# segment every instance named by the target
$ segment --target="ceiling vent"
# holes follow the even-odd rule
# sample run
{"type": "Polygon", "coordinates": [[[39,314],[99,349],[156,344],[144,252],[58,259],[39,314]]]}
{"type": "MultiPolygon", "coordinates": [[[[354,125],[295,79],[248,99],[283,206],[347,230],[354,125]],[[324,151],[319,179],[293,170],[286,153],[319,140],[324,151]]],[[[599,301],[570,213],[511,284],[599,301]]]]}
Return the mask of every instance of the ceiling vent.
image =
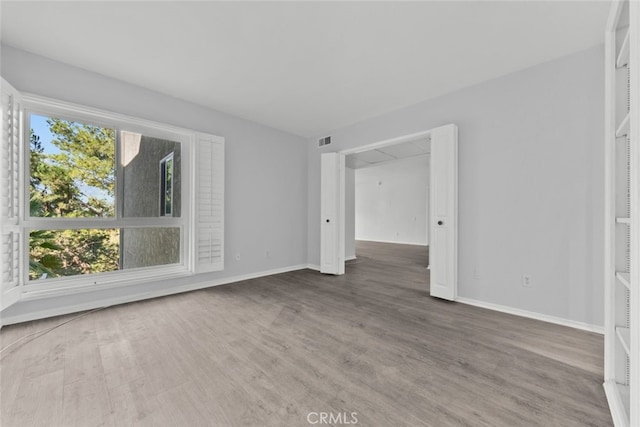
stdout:
{"type": "Polygon", "coordinates": [[[330,136],[326,136],[328,137],[321,138],[317,141],[319,141],[319,147],[326,146],[324,145],[329,145],[331,142],[331,138],[330,136]]]}

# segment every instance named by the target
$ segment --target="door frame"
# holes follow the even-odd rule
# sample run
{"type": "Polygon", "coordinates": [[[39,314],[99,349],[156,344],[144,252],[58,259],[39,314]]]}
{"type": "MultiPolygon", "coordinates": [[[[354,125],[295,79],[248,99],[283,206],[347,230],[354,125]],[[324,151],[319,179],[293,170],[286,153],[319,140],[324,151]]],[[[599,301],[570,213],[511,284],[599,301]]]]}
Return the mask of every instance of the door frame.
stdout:
{"type": "MultiPolygon", "coordinates": [[[[414,133],[391,138],[338,151],[337,153],[344,156],[358,153],[423,138],[431,138],[432,134],[436,133],[444,128],[453,128],[457,139],[457,127],[453,122],[445,125],[414,133]]],[[[453,269],[455,273],[453,279],[453,300],[457,300],[457,277],[458,253],[457,230],[458,226],[457,211],[457,193],[458,181],[457,164],[454,176],[455,176],[455,195],[456,201],[455,205],[454,226],[456,231],[455,236],[455,245],[453,261],[453,269]]],[[[346,213],[344,205],[340,207],[339,216],[339,220],[341,224],[345,224],[346,218],[346,213]]],[[[432,227],[432,221],[433,217],[428,209],[427,216],[427,233],[429,234],[432,227]]],[[[430,175],[431,181],[431,176],[433,156],[429,155],[430,175]]],[[[433,183],[429,181],[429,191],[431,194],[433,183]]],[[[342,193],[345,194],[344,181],[340,184],[343,186],[342,193]]],[[[429,245],[431,238],[433,236],[429,236],[429,245]]],[[[431,252],[429,258],[433,258],[431,252]]],[[[431,205],[430,199],[428,204],[431,205]]]]}

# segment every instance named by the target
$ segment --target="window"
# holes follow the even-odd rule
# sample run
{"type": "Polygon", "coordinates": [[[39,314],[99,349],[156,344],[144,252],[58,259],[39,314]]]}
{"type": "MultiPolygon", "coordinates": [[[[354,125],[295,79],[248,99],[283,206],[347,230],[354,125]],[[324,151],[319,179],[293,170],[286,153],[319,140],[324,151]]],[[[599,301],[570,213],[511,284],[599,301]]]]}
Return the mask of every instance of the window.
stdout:
{"type": "Polygon", "coordinates": [[[183,234],[188,232],[189,224],[180,219],[181,192],[173,189],[174,175],[180,173],[181,142],[155,137],[120,129],[115,126],[102,126],[28,111],[26,119],[29,127],[29,219],[36,228],[29,231],[29,280],[34,281],[155,266],[180,266],[185,256],[183,234]],[[145,218],[145,227],[126,222],[128,218],[145,218]],[[93,219],[95,224],[91,228],[84,225],[83,219],[93,219]],[[156,195],[160,193],[162,202],[159,215],[156,195]],[[159,217],[166,217],[155,223],[150,222],[159,217]],[[57,229],[64,224],[65,229],[57,229]]]}
{"type": "Polygon", "coordinates": [[[5,130],[17,121],[21,122],[19,138],[3,133],[1,162],[16,153],[25,154],[15,164],[18,172],[3,170],[0,184],[17,182],[18,197],[0,191],[3,201],[11,199],[18,209],[2,213],[3,241],[11,241],[12,245],[2,245],[3,273],[10,259],[12,269],[18,260],[23,260],[12,271],[22,292],[49,292],[60,288],[122,284],[179,274],[214,271],[223,269],[224,139],[214,136],[32,96],[26,97],[16,114],[12,106],[20,94],[3,81],[3,122],[5,130]],[[4,233],[9,223],[14,223],[11,234],[4,233]],[[11,96],[4,96],[9,90],[16,91],[11,96]]]}

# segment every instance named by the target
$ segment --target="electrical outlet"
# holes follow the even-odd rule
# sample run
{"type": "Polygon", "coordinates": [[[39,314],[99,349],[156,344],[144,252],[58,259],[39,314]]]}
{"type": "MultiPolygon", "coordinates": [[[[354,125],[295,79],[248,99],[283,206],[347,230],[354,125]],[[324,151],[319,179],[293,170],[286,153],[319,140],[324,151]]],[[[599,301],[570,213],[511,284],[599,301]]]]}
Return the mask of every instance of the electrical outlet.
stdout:
{"type": "Polygon", "coordinates": [[[238,252],[235,256],[235,260],[238,261],[240,261],[241,257],[239,253],[238,252]]]}
{"type": "Polygon", "coordinates": [[[525,287],[532,287],[532,276],[528,275],[523,275],[522,278],[522,286],[525,287]]]}

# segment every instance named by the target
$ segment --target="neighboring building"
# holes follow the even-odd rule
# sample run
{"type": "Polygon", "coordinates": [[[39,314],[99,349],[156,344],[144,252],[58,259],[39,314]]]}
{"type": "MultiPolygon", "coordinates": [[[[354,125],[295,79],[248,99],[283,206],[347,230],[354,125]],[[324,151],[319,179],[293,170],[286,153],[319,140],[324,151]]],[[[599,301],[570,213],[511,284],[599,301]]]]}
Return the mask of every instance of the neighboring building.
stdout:
{"type": "MultiPolygon", "coordinates": [[[[155,218],[163,216],[181,217],[181,147],[179,142],[164,140],[129,132],[122,132],[122,157],[123,201],[123,217],[134,217],[155,218]]],[[[120,269],[126,269],[176,263],[180,262],[180,228],[122,228],[120,234],[120,269]]]]}

